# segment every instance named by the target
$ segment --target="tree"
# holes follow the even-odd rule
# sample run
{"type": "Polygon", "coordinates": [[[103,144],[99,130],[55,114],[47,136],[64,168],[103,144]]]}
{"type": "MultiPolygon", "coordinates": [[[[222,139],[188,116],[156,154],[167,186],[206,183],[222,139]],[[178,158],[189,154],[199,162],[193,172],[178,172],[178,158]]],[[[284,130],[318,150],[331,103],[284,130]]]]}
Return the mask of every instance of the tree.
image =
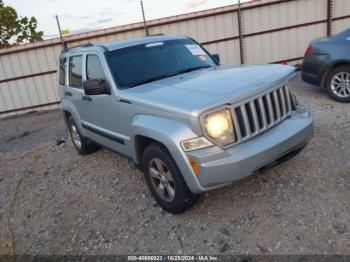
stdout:
{"type": "Polygon", "coordinates": [[[19,17],[15,9],[9,6],[5,6],[2,0],[0,0],[0,48],[7,47],[13,44],[18,43],[34,42],[40,40],[42,40],[43,32],[36,30],[37,26],[37,21],[35,17],[27,18],[29,17],[19,17]]]}

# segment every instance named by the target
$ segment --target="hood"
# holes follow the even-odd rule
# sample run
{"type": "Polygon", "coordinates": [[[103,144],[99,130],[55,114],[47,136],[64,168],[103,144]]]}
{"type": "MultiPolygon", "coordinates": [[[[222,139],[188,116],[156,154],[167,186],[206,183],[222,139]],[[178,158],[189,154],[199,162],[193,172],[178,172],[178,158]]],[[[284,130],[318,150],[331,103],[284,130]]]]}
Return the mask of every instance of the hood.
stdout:
{"type": "Polygon", "coordinates": [[[174,111],[192,114],[196,114],[203,110],[229,103],[234,103],[247,97],[263,92],[268,88],[272,87],[288,79],[294,75],[294,67],[282,65],[247,65],[243,66],[219,66],[207,69],[203,69],[164,79],[125,90],[120,92],[121,97],[135,103],[150,107],[156,107],[165,111],[174,111]]]}

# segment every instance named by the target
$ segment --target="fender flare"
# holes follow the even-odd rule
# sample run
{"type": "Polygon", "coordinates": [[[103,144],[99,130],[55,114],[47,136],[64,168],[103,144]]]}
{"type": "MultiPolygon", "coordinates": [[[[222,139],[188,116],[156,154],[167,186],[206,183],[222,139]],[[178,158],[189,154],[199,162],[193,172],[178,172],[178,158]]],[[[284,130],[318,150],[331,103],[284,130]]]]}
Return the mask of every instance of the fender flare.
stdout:
{"type": "Polygon", "coordinates": [[[74,121],[82,135],[85,136],[85,131],[81,124],[80,118],[78,113],[74,105],[71,101],[64,99],[62,99],[61,102],[61,110],[67,112],[73,117],[74,121]]]}
{"type": "Polygon", "coordinates": [[[187,185],[192,192],[195,193],[203,192],[205,190],[201,185],[190,166],[187,156],[181,147],[181,141],[193,138],[198,136],[185,124],[181,122],[160,117],[148,115],[136,115],[133,120],[131,129],[132,133],[131,137],[132,143],[135,147],[133,158],[136,163],[137,159],[136,136],[140,135],[152,139],[164,145],[167,149],[176,163],[187,185]]]}

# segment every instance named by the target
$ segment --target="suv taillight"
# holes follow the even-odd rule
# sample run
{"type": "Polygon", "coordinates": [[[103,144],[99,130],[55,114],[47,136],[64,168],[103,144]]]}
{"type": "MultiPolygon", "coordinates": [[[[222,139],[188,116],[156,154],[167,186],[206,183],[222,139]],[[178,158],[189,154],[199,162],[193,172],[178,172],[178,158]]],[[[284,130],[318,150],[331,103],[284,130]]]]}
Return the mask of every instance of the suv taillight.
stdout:
{"type": "Polygon", "coordinates": [[[313,50],[311,45],[310,43],[306,50],[304,55],[305,57],[311,54],[313,50]]]}

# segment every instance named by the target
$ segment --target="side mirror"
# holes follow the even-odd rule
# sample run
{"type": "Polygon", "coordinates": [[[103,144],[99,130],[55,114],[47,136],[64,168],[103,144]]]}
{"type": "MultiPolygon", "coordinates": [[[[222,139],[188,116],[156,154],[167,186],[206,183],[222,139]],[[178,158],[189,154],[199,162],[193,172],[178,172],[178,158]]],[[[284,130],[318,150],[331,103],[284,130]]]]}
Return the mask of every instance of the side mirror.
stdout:
{"type": "Polygon", "coordinates": [[[85,92],[86,95],[96,95],[105,94],[109,94],[109,89],[107,88],[107,84],[105,80],[91,79],[92,80],[87,80],[83,82],[83,88],[85,92]]]}
{"type": "Polygon", "coordinates": [[[220,58],[219,54],[212,54],[213,59],[219,64],[220,64],[220,58]]]}

